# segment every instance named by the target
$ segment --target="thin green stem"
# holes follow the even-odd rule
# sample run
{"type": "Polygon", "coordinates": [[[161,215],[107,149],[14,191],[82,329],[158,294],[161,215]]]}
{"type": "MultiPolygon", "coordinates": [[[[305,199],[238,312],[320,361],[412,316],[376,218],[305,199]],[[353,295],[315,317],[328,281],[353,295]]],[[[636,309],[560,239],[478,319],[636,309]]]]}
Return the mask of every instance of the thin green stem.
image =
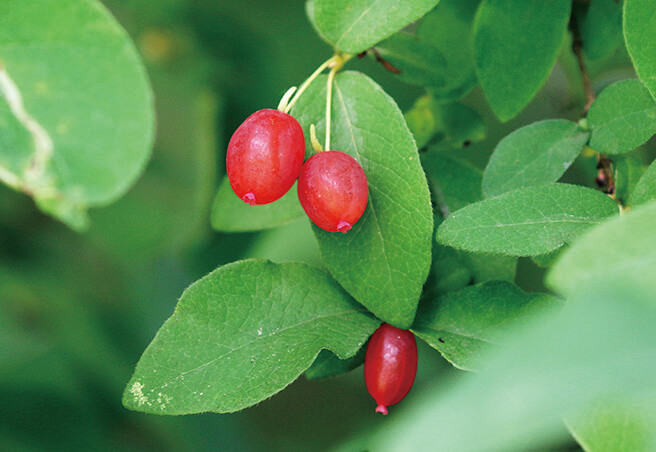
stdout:
{"type": "Polygon", "coordinates": [[[291,101],[289,102],[284,110],[285,113],[289,113],[290,110],[310,84],[328,67],[339,58],[337,55],[335,55],[320,65],[303,83],[298,89],[295,94],[291,101]]]}
{"type": "Polygon", "coordinates": [[[326,125],[325,150],[330,150],[331,122],[332,93],[334,81],[336,74],[353,55],[345,54],[335,55],[335,60],[330,65],[331,69],[328,75],[326,99],[326,125]]]}
{"type": "Polygon", "coordinates": [[[330,150],[331,123],[331,117],[332,95],[332,89],[335,76],[338,69],[337,65],[331,69],[329,73],[327,83],[326,106],[326,121],[325,144],[325,150],[330,150]]]}

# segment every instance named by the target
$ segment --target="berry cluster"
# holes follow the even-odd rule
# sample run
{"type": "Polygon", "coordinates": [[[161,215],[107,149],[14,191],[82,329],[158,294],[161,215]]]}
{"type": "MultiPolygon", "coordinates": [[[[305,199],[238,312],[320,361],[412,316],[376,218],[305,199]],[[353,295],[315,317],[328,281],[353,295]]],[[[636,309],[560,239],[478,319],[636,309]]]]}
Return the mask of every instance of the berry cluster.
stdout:
{"type": "Polygon", "coordinates": [[[264,109],[251,114],[237,129],[229,142],[226,159],[226,168],[229,181],[234,192],[245,202],[251,205],[268,204],[282,197],[298,178],[298,194],[301,205],[308,216],[315,224],[326,231],[346,233],[360,219],[366,208],[368,200],[368,188],[366,176],[360,164],[351,156],[341,151],[331,151],[319,152],[303,163],[305,154],[305,140],[302,128],[293,116],[278,110],[264,109]]]}

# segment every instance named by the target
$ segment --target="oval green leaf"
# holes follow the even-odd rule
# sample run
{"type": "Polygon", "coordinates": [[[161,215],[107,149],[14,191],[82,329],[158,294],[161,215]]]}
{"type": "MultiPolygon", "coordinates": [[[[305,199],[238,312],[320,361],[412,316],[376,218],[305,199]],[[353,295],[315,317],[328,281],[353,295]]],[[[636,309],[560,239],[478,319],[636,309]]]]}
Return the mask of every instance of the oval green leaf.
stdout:
{"type": "Polygon", "coordinates": [[[124,194],[141,173],[149,156],[153,138],[154,122],[151,91],[141,62],[127,34],[103,6],[97,0],[45,0],[40,2],[3,2],[0,6],[0,136],[0,180],[31,195],[41,209],[77,229],[85,228],[88,222],[86,211],[89,207],[106,205],[124,194]]]}
{"type": "Polygon", "coordinates": [[[468,287],[422,303],[412,329],[415,334],[441,353],[444,357],[456,367],[465,370],[473,370],[480,366],[481,350],[486,347],[502,344],[505,331],[513,322],[523,321],[547,307],[557,305],[557,299],[545,294],[528,294],[512,283],[503,281],[494,281],[468,287]]]}
{"type": "Polygon", "coordinates": [[[142,356],[124,394],[123,403],[127,408],[157,414],[184,414],[204,412],[232,412],[248,407],[269,397],[283,389],[310,367],[322,349],[328,349],[344,359],[354,356],[380,322],[374,319],[333,281],[326,273],[302,264],[276,264],[261,260],[246,260],[221,267],[195,283],[184,292],[172,317],[166,321],[142,356]]]}
{"type": "Polygon", "coordinates": [[[647,88],[655,100],[656,98],[656,28],[653,23],[654,5],[652,0],[624,0],[623,27],[626,46],[638,76],[647,88]]]}
{"type": "Polygon", "coordinates": [[[656,201],[656,161],[653,161],[639,180],[631,194],[629,201],[631,206],[637,206],[652,201],[656,201]]]}
{"type": "Polygon", "coordinates": [[[550,287],[562,293],[570,293],[582,284],[606,281],[611,278],[615,281],[619,281],[640,279],[649,282],[656,288],[652,278],[656,273],[656,202],[651,202],[591,230],[579,239],[560,257],[547,276],[546,281],[550,287]]]}
{"type": "Polygon", "coordinates": [[[494,112],[502,121],[506,121],[519,114],[538,92],[547,79],[555,62],[566,32],[572,2],[568,0],[526,0],[522,1],[510,0],[485,0],[481,3],[474,25],[474,56],[479,80],[485,94],[494,112]]]}
{"type": "Polygon", "coordinates": [[[486,197],[496,196],[508,191],[522,187],[543,185],[555,182],[561,177],[580,153],[588,139],[589,133],[580,129],[577,124],[570,121],[560,119],[542,121],[520,128],[501,140],[495,149],[490,159],[483,178],[483,191],[486,197]]]}
{"type": "Polygon", "coordinates": [[[226,177],[219,187],[212,209],[211,222],[214,229],[221,232],[242,232],[263,230],[286,224],[305,215],[298,199],[296,184],[281,198],[273,203],[262,205],[251,206],[245,203],[235,195],[226,177]]]}
{"type": "Polygon", "coordinates": [[[599,223],[608,217],[618,213],[617,205],[612,199],[600,192],[584,187],[557,183],[549,185],[522,188],[470,205],[451,214],[437,230],[437,239],[440,243],[468,251],[504,254],[518,256],[533,256],[548,253],[571,241],[583,231],[592,225],[599,223]]]}
{"type": "Polygon", "coordinates": [[[216,144],[221,138],[216,136],[217,124],[222,122],[223,104],[220,98],[210,89],[206,59],[191,59],[186,52],[164,67],[155,64],[148,69],[155,92],[167,94],[158,97],[156,102],[158,131],[151,162],[133,188],[117,202],[107,207],[90,210],[91,227],[85,236],[112,255],[134,264],[171,252],[177,253],[195,246],[204,241],[211,232],[208,226],[208,215],[215,189],[216,179],[216,144]]]}
{"type": "MultiPolygon", "coordinates": [[[[412,322],[423,284],[427,276],[431,260],[432,213],[429,190],[414,141],[396,104],[375,82],[359,72],[346,72],[338,75],[335,80],[332,110],[332,148],[348,153],[358,160],[366,173],[369,185],[369,204],[363,216],[347,234],[331,233],[314,227],[323,262],[336,280],[356,299],[383,320],[400,328],[408,328],[412,322]]],[[[295,106],[294,113],[309,137],[309,125],[316,124],[320,138],[325,132],[325,77],[320,77],[310,87],[295,106]]]]}
{"type": "Polygon", "coordinates": [[[421,20],[414,35],[399,33],[377,45],[380,55],[402,72],[398,76],[407,82],[427,87],[433,96],[442,102],[458,100],[470,91],[477,83],[473,60],[472,25],[474,15],[478,4],[478,0],[443,0],[421,20]]]}
{"type": "Polygon", "coordinates": [[[590,108],[588,115],[588,122],[592,132],[590,147],[599,152],[609,154],[619,154],[629,152],[643,144],[656,133],[656,103],[642,83],[637,80],[624,80],[613,84],[602,91],[590,108]]]}
{"type": "Polygon", "coordinates": [[[622,7],[619,1],[613,0],[596,0],[581,8],[576,8],[575,11],[579,25],[585,56],[591,59],[601,59],[609,56],[622,45],[622,7]]]}
{"type": "Polygon", "coordinates": [[[355,54],[363,51],[395,33],[420,18],[434,7],[440,0],[415,0],[411,1],[401,0],[308,0],[306,7],[310,20],[320,35],[337,49],[347,53],[355,54]]]}

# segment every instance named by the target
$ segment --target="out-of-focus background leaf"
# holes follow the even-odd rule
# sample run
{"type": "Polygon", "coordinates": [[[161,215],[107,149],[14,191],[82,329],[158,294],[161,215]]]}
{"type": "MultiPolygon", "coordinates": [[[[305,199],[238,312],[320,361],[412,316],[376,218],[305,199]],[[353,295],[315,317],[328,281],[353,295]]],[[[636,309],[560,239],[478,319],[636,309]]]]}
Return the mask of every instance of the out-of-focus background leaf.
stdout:
{"type": "MultiPolygon", "coordinates": [[[[182,417],[160,417],[127,411],[121,404],[121,394],[141,353],[167,318],[185,288],[220,265],[247,257],[268,258],[276,262],[295,261],[321,266],[317,244],[305,217],[263,232],[221,233],[211,230],[212,201],[224,176],[224,151],[230,135],[248,115],[259,108],[274,107],[288,87],[302,82],[333,51],[315,32],[305,14],[304,1],[239,0],[105,0],[105,4],[132,36],[145,62],[154,89],[158,130],[152,157],[142,177],[127,195],[111,206],[91,211],[91,230],[80,236],[38,211],[28,197],[0,185],[0,450],[171,450],[306,451],[331,449],[350,436],[368,437],[373,428],[393,420],[374,416],[374,404],[366,392],[361,368],[336,378],[313,380],[302,378],[273,398],[242,412],[228,415],[206,414],[182,417]]],[[[430,152],[452,152],[452,156],[482,170],[498,141],[520,127],[541,120],[559,118],[578,120],[583,94],[576,65],[565,45],[545,86],[519,116],[502,125],[491,112],[479,87],[460,100],[487,123],[487,136],[462,139],[446,132],[430,152]]],[[[419,340],[420,366],[415,385],[407,404],[439,389],[443,382],[458,380],[465,373],[454,369],[434,350],[419,340]]],[[[425,90],[405,83],[372,59],[353,59],[347,67],[368,73],[407,113],[425,90]]],[[[626,51],[623,47],[589,64],[596,92],[616,81],[633,76],[626,51]]],[[[541,281],[545,271],[528,259],[520,257],[514,282],[526,292],[545,291],[541,281]]],[[[566,172],[563,181],[592,183],[597,161],[583,153],[566,172]]],[[[462,265],[469,279],[474,267],[468,263],[462,265]]],[[[560,447],[575,447],[573,440],[563,440],[560,447]]]]}

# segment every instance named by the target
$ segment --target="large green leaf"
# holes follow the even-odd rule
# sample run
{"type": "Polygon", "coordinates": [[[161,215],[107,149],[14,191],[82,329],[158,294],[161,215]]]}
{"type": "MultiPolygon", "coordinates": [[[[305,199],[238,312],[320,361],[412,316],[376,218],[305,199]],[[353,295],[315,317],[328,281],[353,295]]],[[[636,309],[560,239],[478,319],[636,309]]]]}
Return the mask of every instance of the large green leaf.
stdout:
{"type": "Polygon", "coordinates": [[[656,27],[654,27],[653,19],[654,5],[651,0],[624,0],[623,24],[624,36],[627,48],[630,56],[639,78],[649,90],[652,96],[656,99],[656,27]]]}
{"type": "Polygon", "coordinates": [[[85,228],[88,222],[86,211],[88,207],[106,205],[122,196],[139,176],[149,156],[154,127],[152,96],[144,69],[128,36],[102,5],[97,0],[46,0],[38,2],[3,2],[0,6],[0,167],[0,180],[33,196],[40,208],[77,229],[85,228]]]}
{"type": "MultiPolygon", "coordinates": [[[[185,41],[188,50],[175,56],[169,64],[151,64],[148,68],[155,93],[167,93],[156,97],[156,106],[158,127],[155,147],[151,162],[142,176],[128,193],[117,202],[107,207],[90,211],[91,226],[86,236],[111,254],[121,258],[123,262],[139,266],[145,260],[170,252],[179,252],[199,244],[211,233],[207,218],[216,184],[216,147],[221,138],[217,136],[217,125],[223,118],[223,102],[209,87],[207,56],[200,53],[191,41],[185,41]]],[[[181,45],[175,40],[172,45],[181,45]]]]}
{"type": "Polygon", "coordinates": [[[580,129],[577,124],[563,119],[541,121],[516,130],[499,142],[490,159],[483,178],[483,191],[486,197],[495,196],[514,189],[529,186],[543,185],[555,182],[560,178],[580,153],[588,139],[589,133],[580,129]]]}
{"type": "Polygon", "coordinates": [[[572,247],[562,255],[546,277],[549,286],[562,293],[568,293],[583,284],[611,279],[615,281],[641,279],[648,281],[656,288],[652,278],[656,273],[656,211],[656,202],[653,201],[618,218],[613,219],[591,230],[574,243],[572,247]],[[602,255],[597,254],[601,249],[602,255]]]}
{"type": "Polygon", "coordinates": [[[456,367],[467,370],[477,369],[480,365],[481,349],[488,346],[503,343],[505,329],[514,322],[525,320],[527,316],[534,315],[542,309],[555,304],[557,300],[545,294],[527,294],[512,283],[501,281],[494,281],[478,285],[468,287],[422,303],[412,328],[413,332],[437,350],[456,367]]]}
{"type": "Polygon", "coordinates": [[[612,397],[606,396],[586,406],[579,413],[566,417],[566,422],[574,437],[585,451],[604,452],[624,451],[639,452],[650,452],[656,449],[656,394],[653,390],[646,393],[641,393],[638,397],[619,394],[612,397]]]}
{"type": "Polygon", "coordinates": [[[622,45],[622,7],[619,1],[613,0],[596,0],[589,3],[584,10],[577,8],[575,11],[579,23],[579,27],[585,55],[591,59],[601,59],[610,55],[622,45]]]}
{"type": "Polygon", "coordinates": [[[624,80],[613,84],[602,91],[590,108],[588,115],[588,119],[592,132],[590,146],[598,152],[609,154],[619,154],[628,152],[643,144],[656,133],[656,103],[642,83],[637,80],[624,80]]]}
{"type": "Polygon", "coordinates": [[[477,83],[473,60],[473,48],[471,28],[478,0],[442,0],[433,10],[422,19],[414,34],[399,33],[376,46],[381,56],[402,72],[398,76],[407,82],[427,87],[433,96],[441,101],[451,101],[460,99],[477,83]]]}
{"type": "Polygon", "coordinates": [[[306,5],[308,16],[318,32],[324,39],[341,51],[349,53],[359,53],[367,49],[423,16],[437,4],[439,0],[317,0],[308,0],[306,5]]]}
{"type": "Polygon", "coordinates": [[[643,174],[631,194],[629,201],[632,206],[637,206],[652,201],[656,201],[656,161],[651,163],[651,164],[643,174]]]}
{"type": "Polygon", "coordinates": [[[254,231],[272,228],[287,223],[304,215],[303,210],[299,202],[295,184],[282,198],[273,203],[262,205],[250,206],[236,196],[227,178],[222,181],[217,193],[212,210],[211,224],[215,230],[223,232],[233,232],[254,231]]]}
{"type": "MultiPolygon", "coordinates": [[[[344,72],[335,78],[332,112],[332,148],[349,153],[359,161],[365,171],[369,185],[369,204],[363,216],[347,234],[331,233],[314,227],[323,262],[336,280],[353,296],[381,319],[400,328],[408,328],[412,322],[423,284],[427,276],[431,260],[432,215],[429,191],[414,141],[396,104],[382,89],[366,76],[357,72],[344,72]]],[[[295,107],[294,113],[309,137],[309,126],[316,123],[319,136],[325,134],[325,77],[320,77],[311,85],[295,107]]]]}
{"type": "Polygon", "coordinates": [[[438,229],[437,238],[440,243],[469,251],[507,254],[518,256],[533,256],[548,253],[571,241],[585,229],[617,213],[618,209],[614,201],[602,193],[588,188],[564,184],[553,184],[541,186],[522,188],[470,205],[451,214],[438,229]]]}
{"type": "Polygon", "coordinates": [[[532,99],[546,81],[555,62],[565,35],[571,7],[571,0],[526,0],[522,1],[510,0],[484,0],[479,8],[474,27],[474,53],[479,81],[493,110],[502,121],[506,121],[517,115],[532,99]]]}
{"type": "MultiPolygon", "coordinates": [[[[604,286],[585,286],[577,298],[571,299],[560,311],[547,310],[509,333],[507,345],[503,347],[487,347],[480,372],[460,374],[459,379],[435,378],[433,387],[405,398],[403,410],[395,414],[394,423],[387,423],[345,445],[343,451],[370,450],[379,452],[398,451],[421,451],[438,449],[452,452],[550,450],[571,440],[561,418],[584,409],[592,402],[610,394],[624,394],[638,398],[653,391],[656,371],[656,309],[653,305],[653,291],[641,286],[627,285],[615,289],[604,286]]],[[[656,431],[656,426],[650,424],[651,432],[656,431]]]]}
{"type": "Polygon", "coordinates": [[[231,412],[245,408],[263,400],[283,389],[311,366],[321,349],[329,349],[342,358],[353,356],[379,324],[347,295],[327,274],[302,264],[276,264],[260,260],[246,260],[223,266],[194,284],[184,292],[173,315],[162,327],[141,358],[124,394],[123,404],[130,409],[162,414],[182,414],[208,411],[231,412]]]}

